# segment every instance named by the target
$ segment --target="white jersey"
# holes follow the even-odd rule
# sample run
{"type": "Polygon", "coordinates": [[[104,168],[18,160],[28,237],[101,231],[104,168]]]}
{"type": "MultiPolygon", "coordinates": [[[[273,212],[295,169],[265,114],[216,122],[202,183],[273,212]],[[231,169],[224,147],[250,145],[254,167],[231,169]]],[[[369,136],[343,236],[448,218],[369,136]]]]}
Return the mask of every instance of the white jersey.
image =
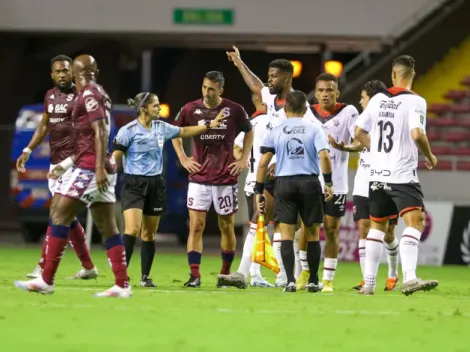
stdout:
{"type": "MultiPolygon", "coordinates": [[[[254,135],[252,150],[250,158],[250,163],[246,179],[244,191],[248,195],[254,194],[254,187],[256,180],[256,175],[259,163],[262,155],[260,149],[267,133],[271,129],[267,126],[270,124],[270,118],[267,114],[262,114],[255,117],[250,121],[253,127],[254,135]]],[[[243,149],[244,132],[241,132],[236,138],[234,144],[243,149]]]]}
{"type": "MultiPolygon", "coordinates": [[[[335,108],[334,112],[330,113],[321,110],[320,106],[316,104],[312,107],[312,111],[317,121],[321,123],[327,137],[329,134],[339,143],[349,144],[354,137],[354,131],[356,118],[358,117],[358,110],[352,105],[347,105],[338,103],[335,108]]],[[[330,155],[332,166],[332,177],[334,192],[336,194],[347,194],[349,190],[348,183],[348,171],[349,153],[332,148],[330,148],[330,155]]]]}
{"type": "Polygon", "coordinates": [[[359,155],[360,158],[354,181],[353,196],[359,196],[369,198],[369,184],[370,162],[370,152],[365,149],[359,155]]]}
{"type": "Polygon", "coordinates": [[[418,150],[411,136],[411,131],[417,127],[425,131],[427,105],[425,99],[408,90],[397,88],[391,88],[386,92],[376,94],[370,101],[368,105],[355,124],[365,131],[369,132],[371,140],[370,145],[370,158],[371,164],[369,181],[375,181],[396,184],[415,183],[419,182],[417,171],[418,163],[418,150]]]}

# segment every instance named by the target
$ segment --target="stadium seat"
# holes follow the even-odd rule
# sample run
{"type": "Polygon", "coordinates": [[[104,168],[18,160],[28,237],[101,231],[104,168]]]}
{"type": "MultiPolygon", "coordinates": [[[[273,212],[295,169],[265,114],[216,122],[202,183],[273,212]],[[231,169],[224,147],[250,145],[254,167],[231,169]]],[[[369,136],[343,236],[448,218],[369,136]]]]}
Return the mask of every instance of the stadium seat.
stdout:
{"type": "Polygon", "coordinates": [[[428,140],[431,141],[436,141],[441,140],[441,133],[436,131],[428,131],[427,134],[428,140]]]}
{"type": "Polygon", "coordinates": [[[460,83],[463,85],[465,85],[470,86],[470,76],[468,76],[464,78],[460,83]]]}
{"type": "Polygon", "coordinates": [[[457,162],[457,170],[464,171],[470,171],[470,161],[461,161],[457,162]]]}
{"type": "Polygon", "coordinates": [[[449,99],[456,101],[459,101],[469,96],[468,91],[464,90],[449,90],[444,96],[444,98],[449,99]]]}
{"type": "Polygon", "coordinates": [[[470,156],[470,147],[457,147],[453,149],[452,152],[453,155],[470,156]]]}
{"type": "MultiPolygon", "coordinates": [[[[461,142],[470,141],[470,132],[463,131],[461,132],[453,132],[445,133],[443,134],[443,138],[445,141],[452,142],[461,142]]],[[[428,137],[429,139],[429,134],[428,137]]]]}
{"type": "Polygon", "coordinates": [[[429,126],[448,127],[452,127],[457,125],[457,121],[452,117],[436,117],[438,118],[429,119],[428,118],[427,123],[429,126]]]}
{"type": "Polygon", "coordinates": [[[428,111],[437,114],[441,114],[445,112],[449,111],[450,106],[447,104],[430,104],[429,108],[428,106],[428,111]]]}
{"type": "Polygon", "coordinates": [[[468,128],[470,128],[470,118],[465,118],[467,119],[461,119],[457,120],[457,122],[458,126],[468,128]]]}
{"type": "Polygon", "coordinates": [[[432,146],[432,152],[436,155],[451,155],[453,154],[452,149],[451,147],[445,146],[432,146]]]}
{"type": "MultiPolygon", "coordinates": [[[[436,166],[433,170],[446,170],[446,171],[454,169],[453,168],[452,161],[448,160],[439,160],[437,165],[436,166]]],[[[418,165],[418,169],[423,170],[428,170],[425,164],[425,161],[420,161],[418,165]]]]}
{"type": "Polygon", "coordinates": [[[450,106],[450,110],[455,113],[466,113],[470,112],[470,104],[455,104],[457,105],[452,105],[450,106]]]}

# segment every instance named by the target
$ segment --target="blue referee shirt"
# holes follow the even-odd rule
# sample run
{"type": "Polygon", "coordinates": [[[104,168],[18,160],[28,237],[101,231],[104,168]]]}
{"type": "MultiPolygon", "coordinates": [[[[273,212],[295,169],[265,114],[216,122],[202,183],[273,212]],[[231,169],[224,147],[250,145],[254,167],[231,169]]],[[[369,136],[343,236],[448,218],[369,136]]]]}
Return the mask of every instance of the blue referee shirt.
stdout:
{"type": "Polygon", "coordinates": [[[147,129],[136,120],[134,120],[121,128],[116,136],[114,140],[114,150],[120,150],[126,153],[123,161],[124,173],[132,175],[149,176],[153,176],[162,174],[163,166],[163,159],[162,150],[165,142],[178,136],[180,132],[180,127],[176,127],[160,120],[152,121],[151,128],[147,129]]]}
{"type": "Polygon", "coordinates": [[[269,131],[261,148],[261,153],[271,152],[276,155],[276,166],[275,173],[276,177],[303,175],[320,175],[319,159],[318,152],[325,149],[329,150],[326,136],[321,125],[304,120],[304,118],[287,118],[283,123],[269,131]]]}

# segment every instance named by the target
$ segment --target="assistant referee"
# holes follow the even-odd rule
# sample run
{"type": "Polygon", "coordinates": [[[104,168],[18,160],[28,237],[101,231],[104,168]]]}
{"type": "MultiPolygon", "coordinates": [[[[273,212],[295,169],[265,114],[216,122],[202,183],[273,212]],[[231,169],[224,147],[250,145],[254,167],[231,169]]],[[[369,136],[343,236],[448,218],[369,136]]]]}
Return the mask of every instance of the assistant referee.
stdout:
{"type": "Polygon", "coordinates": [[[263,212],[266,204],[263,194],[267,168],[274,154],[277,156],[275,190],[276,215],[278,219],[282,238],[281,253],[288,281],[285,292],[296,292],[294,272],[295,260],[293,242],[299,213],[305,228],[305,235],[308,242],[307,253],[307,259],[310,271],[310,275],[308,288],[309,292],[319,292],[319,287],[317,274],[320,262],[321,250],[319,239],[319,232],[323,217],[323,195],[319,180],[320,164],[325,182],[325,189],[326,201],[333,197],[331,163],[326,136],[320,124],[307,121],[302,118],[306,112],[307,99],[305,93],[298,91],[292,91],[286,97],[286,102],[284,107],[287,119],[268,133],[261,149],[262,156],[258,169],[255,187],[256,200],[259,212],[263,212]]]}
{"type": "Polygon", "coordinates": [[[157,287],[149,277],[155,253],[155,235],[157,231],[161,215],[166,207],[166,182],[162,175],[163,167],[163,146],[166,141],[175,138],[191,137],[202,133],[211,128],[218,127],[220,122],[224,119],[224,110],[213,120],[197,126],[179,128],[159,120],[160,114],[160,103],[157,95],[149,92],[141,92],[133,99],[128,99],[128,105],[136,109],[137,118],[120,129],[113,142],[113,155],[119,167],[123,166],[124,172],[121,194],[121,201],[125,224],[124,242],[126,253],[127,266],[129,266],[137,236],[141,235],[142,242],[141,255],[141,277],[140,286],[145,287],[157,287]]]}

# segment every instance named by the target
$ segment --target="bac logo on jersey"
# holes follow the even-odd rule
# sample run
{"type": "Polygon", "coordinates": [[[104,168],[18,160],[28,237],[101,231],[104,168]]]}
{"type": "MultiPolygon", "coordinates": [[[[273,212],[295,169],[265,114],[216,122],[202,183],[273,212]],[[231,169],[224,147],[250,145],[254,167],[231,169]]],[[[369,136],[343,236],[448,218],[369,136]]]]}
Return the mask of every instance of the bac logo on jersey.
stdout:
{"type": "Polygon", "coordinates": [[[68,104],[49,104],[48,107],[48,113],[67,113],[68,108],[68,104]]]}

